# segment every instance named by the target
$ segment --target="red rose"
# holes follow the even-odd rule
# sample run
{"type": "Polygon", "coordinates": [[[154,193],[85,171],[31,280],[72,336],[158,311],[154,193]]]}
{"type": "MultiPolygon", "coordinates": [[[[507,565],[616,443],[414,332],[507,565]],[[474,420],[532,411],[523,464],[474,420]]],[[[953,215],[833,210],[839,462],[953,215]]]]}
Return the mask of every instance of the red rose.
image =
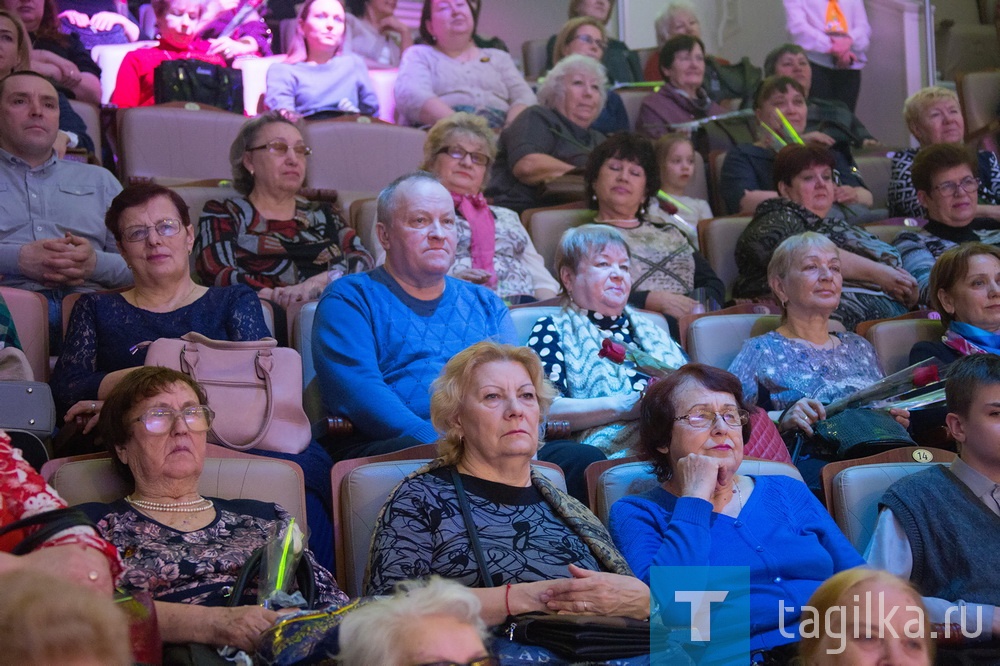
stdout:
{"type": "Polygon", "coordinates": [[[931,366],[915,369],[913,376],[914,388],[920,388],[939,381],[939,375],[937,365],[931,365],[931,366]]]}
{"type": "Polygon", "coordinates": [[[602,343],[602,348],[598,351],[598,356],[602,358],[607,358],[615,363],[620,364],[624,362],[626,358],[626,349],[624,345],[616,343],[606,337],[602,343]]]}

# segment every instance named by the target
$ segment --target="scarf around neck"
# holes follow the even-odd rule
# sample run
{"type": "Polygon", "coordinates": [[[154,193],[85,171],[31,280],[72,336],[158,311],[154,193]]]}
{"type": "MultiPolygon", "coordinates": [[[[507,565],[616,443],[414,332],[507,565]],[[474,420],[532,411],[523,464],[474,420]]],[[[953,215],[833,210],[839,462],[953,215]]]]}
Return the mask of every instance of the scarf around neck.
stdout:
{"type": "Polygon", "coordinates": [[[486,284],[492,289],[497,285],[497,278],[494,266],[494,260],[496,241],[495,219],[484,196],[480,193],[473,195],[467,195],[451,193],[457,213],[468,222],[471,234],[470,245],[471,263],[473,268],[487,271],[491,275],[486,284]]]}
{"type": "Polygon", "coordinates": [[[969,355],[975,353],[985,353],[1000,354],[1000,334],[993,333],[963,322],[953,321],[945,337],[945,344],[964,355],[969,355]]]}

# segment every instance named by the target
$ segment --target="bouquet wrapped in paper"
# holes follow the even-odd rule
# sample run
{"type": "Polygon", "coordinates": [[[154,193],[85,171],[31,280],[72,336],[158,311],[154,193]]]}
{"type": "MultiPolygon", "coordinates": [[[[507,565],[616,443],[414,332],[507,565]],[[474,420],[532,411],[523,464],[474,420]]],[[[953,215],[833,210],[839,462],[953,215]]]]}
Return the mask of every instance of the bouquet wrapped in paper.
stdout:
{"type": "Polygon", "coordinates": [[[934,358],[925,360],[885,377],[862,389],[825,407],[827,418],[847,409],[854,408],[864,408],[881,409],[897,408],[913,410],[926,408],[944,402],[944,383],[941,378],[941,371],[944,365],[940,360],[934,358]]]}

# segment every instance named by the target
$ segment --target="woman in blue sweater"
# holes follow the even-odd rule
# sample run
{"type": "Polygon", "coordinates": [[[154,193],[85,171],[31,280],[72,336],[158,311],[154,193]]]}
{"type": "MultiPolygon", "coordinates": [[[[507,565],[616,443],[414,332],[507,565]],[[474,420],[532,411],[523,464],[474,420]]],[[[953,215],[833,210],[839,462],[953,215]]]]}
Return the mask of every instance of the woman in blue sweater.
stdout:
{"type": "Polygon", "coordinates": [[[799,609],[822,582],[839,571],[865,564],[822,506],[801,481],[785,476],[750,477],[736,474],[743,459],[743,442],[749,435],[749,420],[739,380],[728,372],[701,364],[688,364],[652,386],[641,403],[640,438],[636,453],[651,464],[662,485],[644,494],[622,498],[611,509],[610,530],[615,543],[638,578],[649,585],[652,566],[738,566],[750,568],[751,650],[793,654],[787,644],[796,641],[799,609]]]}

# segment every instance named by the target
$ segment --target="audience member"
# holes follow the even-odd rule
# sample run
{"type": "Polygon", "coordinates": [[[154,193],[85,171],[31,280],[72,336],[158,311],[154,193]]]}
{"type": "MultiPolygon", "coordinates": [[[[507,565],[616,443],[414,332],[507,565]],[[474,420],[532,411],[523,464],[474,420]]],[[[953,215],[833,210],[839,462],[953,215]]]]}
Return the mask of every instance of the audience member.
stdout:
{"type": "Polygon", "coordinates": [[[398,67],[403,52],[413,45],[413,36],[411,30],[395,14],[397,0],[361,0],[356,11],[347,14],[347,32],[346,49],[363,58],[368,66],[381,68],[398,67]]]}
{"type": "MultiPolygon", "coordinates": [[[[965,130],[964,121],[958,98],[954,91],[936,86],[930,86],[917,91],[904,102],[903,115],[908,128],[922,148],[941,143],[963,143],[965,130]]],[[[890,215],[926,218],[927,212],[919,200],[912,178],[911,170],[918,148],[909,148],[892,154],[892,169],[888,192],[888,204],[890,215]]],[[[978,215],[1000,219],[1000,164],[996,155],[990,151],[982,150],[978,152],[978,175],[980,179],[977,211],[978,215]]]]}
{"type": "Polygon", "coordinates": [[[948,249],[938,257],[930,273],[930,305],[940,314],[942,323],[947,327],[945,335],[939,340],[917,342],[912,348],[909,356],[911,364],[930,358],[936,358],[948,365],[966,355],[989,353],[1000,354],[1000,248],[976,242],[966,242],[948,249]]]}
{"type": "Polygon", "coordinates": [[[438,458],[407,477],[391,494],[375,524],[365,589],[367,594],[385,594],[399,580],[441,575],[470,587],[482,604],[482,618],[490,625],[498,625],[508,616],[532,611],[547,613],[565,611],[647,618],[650,613],[649,588],[634,577],[601,523],[583,506],[531,468],[532,457],[539,451],[539,428],[553,397],[553,389],[546,383],[538,357],[528,349],[486,341],[474,345],[451,358],[433,387],[432,420],[440,434],[438,458]],[[441,511],[440,507],[453,507],[466,503],[468,511],[441,511]]]}
{"type": "Polygon", "coordinates": [[[58,102],[56,88],[41,76],[32,72],[15,72],[0,80],[0,183],[6,194],[0,198],[0,224],[4,237],[0,265],[4,285],[42,292],[49,301],[50,339],[56,342],[61,338],[61,303],[63,296],[72,292],[121,287],[132,282],[125,262],[116,250],[113,238],[101,222],[105,211],[121,187],[110,172],[102,168],[73,161],[59,160],[54,148],[58,130],[58,102]]]}
{"type": "Polygon", "coordinates": [[[850,147],[860,148],[874,145],[878,142],[857,116],[841,101],[815,97],[810,97],[812,85],[812,67],[804,49],[796,44],[786,43],[771,51],[764,61],[764,76],[783,76],[795,79],[802,87],[806,98],[808,110],[805,139],[819,142],[846,152],[845,157],[850,157],[850,147]]]}
{"type": "Polygon", "coordinates": [[[486,286],[507,302],[516,304],[555,297],[558,287],[533,244],[518,215],[510,209],[487,205],[481,191],[491,164],[496,159],[496,137],[483,118],[466,113],[456,113],[436,123],[425,141],[423,168],[435,175],[450,194],[455,205],[457,242],[455,259],[449,271],[451,276],[486,286]]]}
{"type": "Polygon", "coordinates": [[[94,62],[76,34],[64,34],[60,30],[56,0],[0,0],[3,8],[19,15],[29,33],[32,42],[31,69],[50,78],[76,99],[97,105],[101,104],[100,69],[94,62]]]}
{"type": "Polygon", "coordinates": [[[932,295],[929,291],[929,276],[937,258],[946,250],[960,243],[981,241],[988,244],[1000,244],[1000,221],[986,217],[978,217],[977,192],[979,185],[976,157],[961,144],[954,143],[932,144],[920,150],[913,162],[911,173],[918,202],[927,212],[928,223],[921,229],[905,228],[892,243],[900,250],[904,268],[915,277],[920,289],[920,303],[928,304],[932,295]]]}
{"type": "Polygon", "coordinates": [[[350,113],[358,113],[371,116],[378,113],[379,103],[365,64],[360,56],[342,53],[345,27],[344,8],[338,0],[307,0],[300,9],[297,23],[296,38],[290,49],[285,63],[276,63],[268,69],[265,102],[267,107],[293,120],[301,118],[318,120],[350,113]]]}
{"type": "Polygon", "coordinates": [[[369,270],[375,264],[358,237],[330,204],[310,202],[297,196],[306,176],[306,159],[311,153],[298,128],[282,116],[274,112],[260,115],[244,124],[231,146],[230,155],[234,187],[241,196],[223,201],[212,200],[205,204],[194,247],[198,274],[204,284],[217,285],[246,284],[258,290],[261,297],[272,299],[285,308],[297,301],[317,299],[330,282],[345,274],[369,270]]]}
{"type": "Polygon", "coordinates": [[[454,260],[457,224],[451,195],[430,173],[418,172],[393,181],[379,196],[376,232],[385,252],[385,264],[370,272],[341,278],[325,291],[317,307],[314,331],[314,357],[324,403],[330,414],[349,417],[358,436],[354,440],[332,446],[331,454],[336,460],[378,454],[434,441],[438,436],[430,422],[429,386],[447,360],[470,344],[488,338],[514,343],[516,335],[508,313],[499,298],[487,289],[447,276],[454,260]]]}
{"type": "Polygon", "coordinates": [[[208,53],[213,46],[207,41],[199,38],[196,31],[205,8],[205,0],[153,0],[152,8],[156,18],[156,24],[160,37],[156,45],[133,50],[126,54],[118,71],[115,87],[110,99],[111,104],[123,108],[152,105],[156,103],[154,92],[154,72],[163,61],[184,59],[204,61],[216,65],[225,65],[225,54],[208,53]]]}
{"type": "MultiPolygon", "coordinates": [[[[902,478],[891,485],[881,499],[879,517],[866,554],[869,565],[910,580],[922,595],[934,625],[960,625],[963,635],[978,633],[978,641],[990,640],[1000,635],[1000,596],[992,567],[983,565],[995,558],[1000,542],[996,525],[1000,512],[995,496],[1000,474],[996,452],[1000,444],[995,431],[996,406],[1000,399],[1000,357],[994,354],[974,354],[958,360],[950,368],[946,384],[947,424],[949,433],[959,444],[959,457],[949,466],[929,465],[927,470],[902,478]]],[[[989,654],[961,663],[997,663],[995,644],[989,654]]]]}
{"type": "Polygon", "coordinates": [[[20,666],[50,666],[56,664],[72,664],[82,666],[129,666],[134,663],[131,655],[128,619],[120,607],[108,597],[75,585],[67,585],[58,577],[58,572],[20,571],[0,575],[0,643],[3,647],[3,662],[20,666]]]}
{"type": "Polygon", "coordinates": [[[627,242],[633,259],[630,270],[633,289],[629,298],[630,305],[664,314],[670,324],[672,334],[679,339],[678,320],[685,315],[692,314],[698,306],[721,305],[725,300],[725,288],[705,258],[693,247],[688,238],[689,229],[683,228],[682,223],[667,215],[654,198],[660,183],[659,168],[651,141],[634,133],[620,133],[609,138],[591,153],[584,174],[590,207],[596,211],[594,222],[616,227],[627,242]]]}
{"type": "MultiPolygon", "coordinates": [[[[806,131],[807,109],[804,90],[798,82],[788,77],[776,76],[764,79],[754,98],[754,111],[759,126],[757,143],[751,144],[737,144],[727,152],[722,168],[721,180],[728,185],[723,189],[723,198],[728,214],[753,215],[761,202],[780,196],[776,189],[774,166],[776,151],[787,144],[797,143],[778,115],[779,110],[799,138],[806,131]]],[[[872,193],[867,190],[854,165],[841,153],[833,152],[834,167],[839,178],[836,184],[834,216],[842,218],[851,213],[864,214],[873,203],[872,193]],[[853,210],[842,210],[841,206],[855,206],[853,210]]]]}
{"type": "MultiPolygon", "coordinates": [[[[629,49],[624,42],[609,37],[601,61],[607,71],[608,77],[613,83],[626,83],[642,81],[643,77],[637,54],[629,49]]],[[[587,16],[595,19],[605,26],[609,22],[616,0],[570,0],[567,18],[572,19],[587,16]]],[[[546,45],[546,68],[551,70],[558,58],[556,47],[557,35],[552,35],[546,45]]]]}
{"type": "Polygon", "coordinates": [[[700,38],[686,35],[680,35],[669,40],[661,47],[659,54],[660,70],[665,84],[656,92],[652,93],[643,100],[636,124],[636,130],[654,139],[671,131],[673,125],[698,120],[723,113],[724,109],[710,98],[704,88],[705,62],[704,45],[700,38]]]}
{"type": "Polygon", "coordinates": [[[251,10],[229,36],[223,37],[222,33],[234,19],[243,3],[238,0],[210,0],[207,4],[197,29],[198,36],[210,43],[209,54],[223,55],[228,62],[232,62],[236,57],[250,55],[267,57],[272,55],[271,44],[272,34],[262,16],[255,10],[251,10]]]}
{"type": "MultiPolygon", "coordinates": [[[[775,297],[782,305],[782,324],[775,330],[744,342],[741,350],[731,363],[729,370],[740,379],[746,400],[770,411],[781,432],[787,434],[800,431],[811,437],[816,422],[826,418],[825,405],[855,392],[884,377],[875,349],[863,338],[852,333],[829,333],[830,319],[846,308],[842,297],[844,260],[850,253],[841,251],[825,236],[810,231],[787,238],[776,248],[768,265],[768,282],[775,297]]],[[[818,487],[819,468],[825,460],[807,449],[798,464],[809,486],[818,487]]],[[[905,427],[909,426],[909,414],[904,410],[889,411],[905,427]]]]}
{"type": "MultiPolygon", "coordinates": [[[[681,367],[688,359],[669,334],[627,305],[632,283],[630,272],[631,251],[620,231],[607,225],[584,225],[568,230],[563,236],[556,254],[555,265],[563,284],[562,310],[556,314],[538,318],[527,344],[539,355],[546,377],[559,392],[549,411],[549,418],[568,421],[579,442],[597,447],[610,457],[625,456],[638,438],[639,399],[652,380],[648,370],[631,360],[620,361],[600,354],[605,338],[645,354],[664,369],[681,367]]],[[[787,449],[763,410],[755,410],[751,417],[760,423],[747,445],[751,456],[789,461],[787,449]]]]}
{"type": "MultiPolygon", "coordinates": [[[[30,39],[26,30],[18,15],[0,8],[0,79],[16,71],[31,69],[30,53],[31,53],[30,39]]],[[[92,138],[88,135],[86,123],[71,106],[65,93],[57,87],[59,107],[59,133],[54,146],[60,158],[65,155],[67,148],[81,148],[92,153],[95,147],[92,138]]]]}
{"type": "Polygon", "coordinates": [[[801,481],[782,475],[754,477],[737,473],[744,457],[744,443],[750,435],[749,418],[739,379],[725,371],[702,364],[688,364],[650,387],[641,403],[639,442],[634,451],[642,459],[650,462],[661,485],[645,493],[621,498],[611,507],[610,530],[616,544],[640,580],[648,583],[652,566],[749,566],[751,651],[763,653],[755,663],[786,663],[798,636],[797,617],[782,616],[781,603],[799,608],[825,579],[840,571],[865,564],[825,509],[801,481]]]}
{"type": "Polygon", "coordinates": [[[676,216],[680,217],[689,227],[685,232],[694,247],[698,248],[697,226],[700,220],[713,218],[714,216],[708,201],[686,195],[686,190],[695,174],[696,166],[695,151],[691,139],[685,134],[664,134],[655,142],[656,158],[660,171],[660,189],[669,196],[678,209],[676,216]]]}
{"type": "Polygon", "coordinates": [[[420,34],[424,43],[408,48],[402,57],[394,91],[398,113],[402,123],[419,126],[429,126],[456,111],[465,111],[484,116],[494,129],[509,126],[520,113],[536,102],[535,96],[507,52],[492,48],[480,48],[473,39],[478,17],[466,0],[424,0],[420,21],[420,34]]]}
{"type": "Polygon", "coordinates": [[[96,45],[123,44],[137,41],[140,37],[140,28],[132,16],[127,15],[127,4],[114,2],[116,0],[58,0],[60,27],[64,32],[77,34],[88,52],[96,45]]]}
{"type": "Polygon", "coordinates": [[[816,231],[826,236],[838,247],[846,252],[843,258],[843,277],[850,285],[834,316],[850,331],[861,321],[893,317],[904,313],[918,302],[919,294],[916,280],[903,268],[899,251],[861,227],[830,216],[837,194],[833,171],[836,161],[833,153],[816,144],[793,144],[782,149],[774,160],[774,177],[780,198],[767,199],[758,206],[751,222],[741,234],[737,243],[735,256],[739,274],[733,288],[734,295],[741,298],[752,298],[767,295],[770,283],[768,264],[777,245],[791,236],[807,231],[816,231]]]}
{"type": "Polygon", "coordinates": [[[603,66],[592,58],[580,55],[571,55],[560,61],[548,74],[538,92],[538,104],[528,109],[500,135],[498,156],[485,194],[497,204],[521,212],[528,208],[548,204],[545,185],[551,181],[580,169],[586,164],[589,153],[604,139],[604,135],[593,129],[592,125],[603,109],[606,97],[606,74],[603,66]]]}
{"type": "MultiPolygon", "coordinates": [[[[557,62],[569,55],[580,54],[600,61],[607,46],[607,39],[603,23],[588,15],[568,20],[557,35],[555,46],[555,58],[557,62]]],[[[619,131],[627,131],[630,125],[628,116],[623,102],[618,94],[609,89],[607,93],[607,99],[600,115],[592,124],[592,128],[606,135],[619,131]]]]}
{"type": "Polygon", "coordinates": [[[866,64],[871,32],[863,0],[783,0],[787,22],[786,27],[794,42],[805,50],[813,70],[813,82],[812,95],[817,98],[829,99],[843,102],[854,113],[861,84],[861,70],[866,64]]]}
{"type": "Polygon", "coordinates": [[[935,645],[926,609],[917,591],[905,581],[885,572],[863,568],[855,568],[835,574],[818,588],[808,602],[812,624],[809,632],[803,631],[799,646],[799,658],[802,666],[929,666],[934,663],[935,645]]]}
{"type": "Polygon", "coordinates": [[[424,583],[410,581],[398,583],[392,596],[375,600],[347,614],[339,627],[340,652],[337,656],[337,663],[348,666],[457,663],[478,666],[491,666],[490,655],[485,643],[489,637],[486,626],[480,615],[482,604],[474,594],[461,585],[433,575],[424,583]],[[371,640],[377,634],[382,640],[371,640]]]}
{"type": "MultiPolygon", "coordinates": [[[[289,523],[290,514],[276,504],[244,499],[223,499],[203,496],[197,491],[206,455],[206,437],[214,416],[203,389],[186,374],[156,366],[140,368],[126,377],[108,395],[99,425],[116,471],[129,488],[127,496],[111,503],[87,503],[79,506],[97,524],[98,530],[124,554],[124,590],[149,592],[154,599],[159,630],[165,643],[195,642],[254,651],[258,636],[279,618],[276,612],[256,604],[256,596],[246,605],[226,606],[244,564],[253,553],[289,523]]],[[[301,557],[313,560],[317,603],[343,606],[348,600],[328,571],[320,566],[307,548],[301,557]]]]}

